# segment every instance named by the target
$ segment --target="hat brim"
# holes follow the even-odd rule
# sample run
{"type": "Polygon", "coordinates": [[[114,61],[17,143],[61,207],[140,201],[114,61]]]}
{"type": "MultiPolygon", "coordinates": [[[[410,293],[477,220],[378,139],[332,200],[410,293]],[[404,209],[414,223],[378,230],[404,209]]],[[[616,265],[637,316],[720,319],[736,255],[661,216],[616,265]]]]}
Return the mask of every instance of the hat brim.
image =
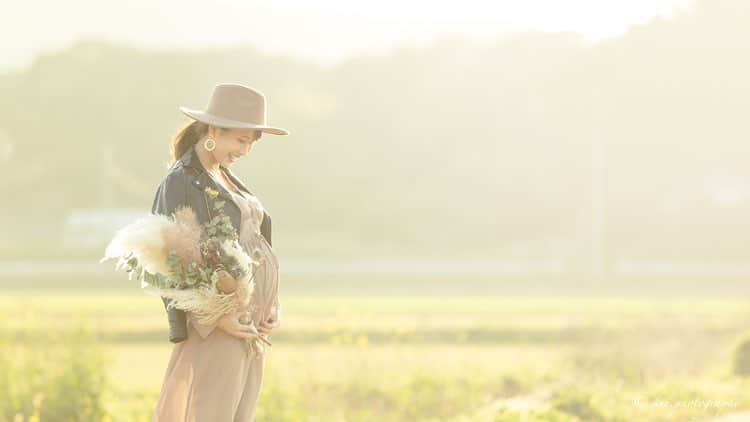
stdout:
{"type": "Polygon", "coordinates": [[[228,119],[213,115],[200,110],[196,110],[180,106],[179,110],[192,119],[214,126],[229,128],[236,128],[253,129],[268,133],[279,135],[288,135],[290,132],[284,129],[269,126],[259,125],[228,119]]]}

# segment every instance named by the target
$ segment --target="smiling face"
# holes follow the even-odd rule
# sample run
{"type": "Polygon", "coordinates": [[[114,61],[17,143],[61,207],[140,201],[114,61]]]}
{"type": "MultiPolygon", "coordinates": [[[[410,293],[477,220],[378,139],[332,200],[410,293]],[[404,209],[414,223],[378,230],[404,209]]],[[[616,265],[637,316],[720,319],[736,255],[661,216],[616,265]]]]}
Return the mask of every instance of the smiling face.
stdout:
{"type": "Polygon", "coordinates": [[[216,162],[225,167],[229,167],[238,160],[250,152],[254,143],[261,139],[262,132],[251,129],[236,129],[213,127],[209,127],[209,134],[213,136],[216,141],[216,147],[211,153],[216,162]]]}

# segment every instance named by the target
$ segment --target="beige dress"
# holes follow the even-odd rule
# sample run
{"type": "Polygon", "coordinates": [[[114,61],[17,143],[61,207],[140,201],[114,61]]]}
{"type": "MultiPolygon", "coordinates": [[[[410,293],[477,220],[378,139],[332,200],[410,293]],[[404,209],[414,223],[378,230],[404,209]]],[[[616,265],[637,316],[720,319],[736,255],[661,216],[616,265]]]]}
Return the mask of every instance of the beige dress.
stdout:
{"type": "MultiPolygon", "coordinates": [[[[266,346],[264,354],[249,355],[243,340],[230,335],[214,325],[204,325],[196,322],[188,312],[188,336],[186,340],[174,345],[152,422],[250,422],[254,420],[263,377],[266,355],[274,348],[266,346]]],[[[279,286],[279,262],[271,247],[259,231],[264,209],[255,195],[231,193],[243,212],[239,241],[245,251],[249,254],[258,247],[266,258],[255,274],[255,288],[251,305],[252,315],[256,328],[262,320],[280,321],[279,286]]]]}

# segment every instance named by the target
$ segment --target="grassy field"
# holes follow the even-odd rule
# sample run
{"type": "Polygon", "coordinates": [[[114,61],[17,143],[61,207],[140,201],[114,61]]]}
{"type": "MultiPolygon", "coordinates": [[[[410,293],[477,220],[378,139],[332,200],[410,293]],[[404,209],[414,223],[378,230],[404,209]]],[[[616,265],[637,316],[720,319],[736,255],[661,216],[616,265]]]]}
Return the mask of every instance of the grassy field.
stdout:
{"type": "MultiPolygon", "coordinates": [[[[283,297],[283,324],[271,336],[275,346],[269,351],[258,421],[402,421],[641,420],[666,421],[706,420],[714,416],[750,409],[750,380],[731,375],[731,349],[739,336],[750,330],[750,301],[741,299],[581,297],[481,294],[418,294],[419,288],[396,295],[372,290],[358,294],[320,295],[320,291],[293,285],[283,297]]],[[[107,358],[108,391],[105,405],[115,421],[148,421],[157,397],[172,346],[166,339],[166,317],[160,300],[133,289],[102,289],[64,288],[64,283],[54,287],[20,289],[6,286],[0,301],[4,313],[2,331],[15,348],[39,348],[80,323],[94,332],[107,358]]]]}

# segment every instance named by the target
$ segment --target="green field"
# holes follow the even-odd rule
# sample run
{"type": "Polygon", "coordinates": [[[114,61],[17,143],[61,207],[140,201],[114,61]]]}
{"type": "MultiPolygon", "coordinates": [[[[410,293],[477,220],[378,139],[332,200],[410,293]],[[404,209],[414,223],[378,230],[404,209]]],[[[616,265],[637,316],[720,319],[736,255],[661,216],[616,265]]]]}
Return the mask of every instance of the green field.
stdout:
{"type": "MultiPolygon", "coordinates": [[[[420,295],[417,289],[397,295],[380,292],[327,296],[314,289],[292,285],[282,299],[283,323],[271,336],[274,346],[269,352],[258,421],[402,421],[641,420],[666,421],[705,420],[717,415],[750,409],[750,380],[731,375],[733,345],[742,334],[750,331],[750,301],[739,298],[628,299],[613,297],[534,297],[529,295],[447,294],[420,295]]],[[[69,328],[81,324],[92,331],[108,359],[106,407],[113,420],[150,420],[172,346],[166,339],[166,318],[161,301],[133,289],[100,289],[92,292],[60,285],[55,288],[6,288],[0,301],[4,311],[2,332],[9,350],[29,350],[57,342],[69,328]]]]}

